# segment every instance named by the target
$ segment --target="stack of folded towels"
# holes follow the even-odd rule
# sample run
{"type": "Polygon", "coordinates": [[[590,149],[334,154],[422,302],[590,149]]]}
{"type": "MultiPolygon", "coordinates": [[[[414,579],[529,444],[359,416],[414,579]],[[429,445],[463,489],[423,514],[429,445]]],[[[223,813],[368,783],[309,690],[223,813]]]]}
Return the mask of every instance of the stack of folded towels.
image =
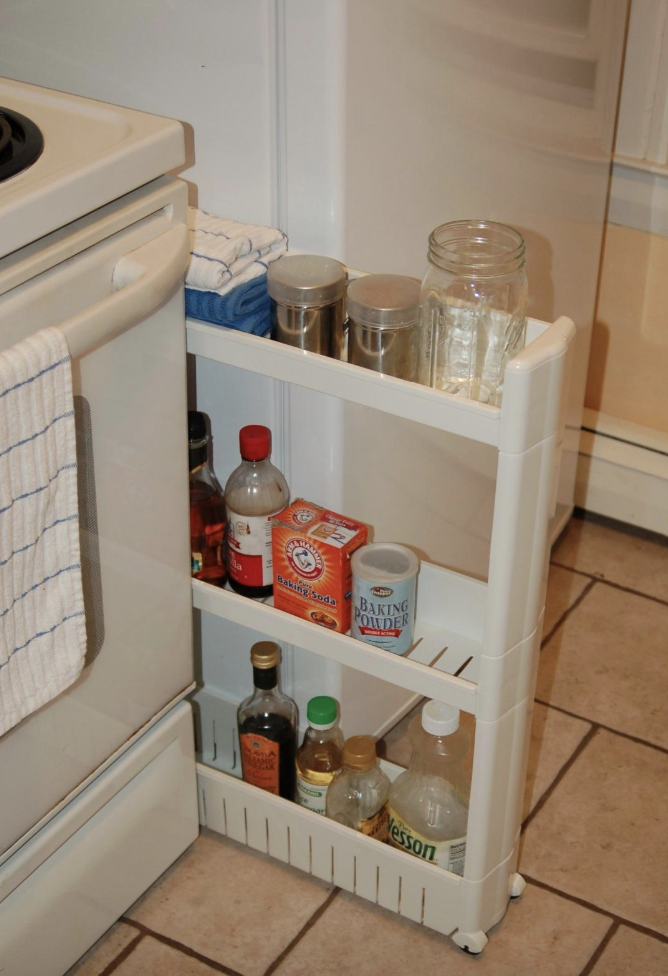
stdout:
{"type": "Polygon", "coordinates": [[[270,299],[267,290],[267,270],[269,264],[287,251],[287,236],[278,229],[253,225],[214,216],[194,208],[189,208],[189,225],[191,241],[191,253],[186,275],[186,314],[190,317],[257,335],[269,336],[271,329],[270,299]]]}

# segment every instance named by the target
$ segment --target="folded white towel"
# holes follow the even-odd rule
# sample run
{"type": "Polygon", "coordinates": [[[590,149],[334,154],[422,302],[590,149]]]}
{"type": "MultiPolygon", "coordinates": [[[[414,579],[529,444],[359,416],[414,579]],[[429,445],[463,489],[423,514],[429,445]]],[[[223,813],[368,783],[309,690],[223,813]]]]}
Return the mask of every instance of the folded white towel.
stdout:
{"type": "Polygon", "coordinates": [[[266,273],[268,264],[277,259],[287,250],[287,236],[278,229],[248,224],[211,215],[195,208],[189,208],[189,223],[191,242],[191,255],[186,274],[186,286],[197,290],[214,291],[222,295],[241,284],[266,273]]]}
{"type": "Polygon", "coordinates": [[[62,331],[49,327],[0,354],[0,735],[69,686],[82,671],[86,647],[86,637],[80,564],[76,451],[70,356],[62,331]]]}

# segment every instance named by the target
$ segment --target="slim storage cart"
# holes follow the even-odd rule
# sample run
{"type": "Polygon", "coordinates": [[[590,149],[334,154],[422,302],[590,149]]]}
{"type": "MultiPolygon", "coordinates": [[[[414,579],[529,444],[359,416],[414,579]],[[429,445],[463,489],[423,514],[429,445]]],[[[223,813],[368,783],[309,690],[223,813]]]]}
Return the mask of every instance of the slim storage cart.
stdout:
{"type": "Polygon", "coordinates": [[[564,316],[551,325],[529,320],[526,347],[507,367],[501,408],[491,407],[258,338],[188,321],[188,352],[236,367],[322,392],[493,446],[499,452],[488,579],[486,583],[423,562],[419,573],[416,644],[407,657],[396,656],[233,593],[193,580],[193,606],[209,613],[473,714],[476,724],[464,877],[459,877],[256,788],[221,770],[222,741],[234,742],[235,711],[204,688],[196,697],[202,725],[202,753],[218,756],[217,767],[201,764],[198,769],[201,822],[206,826],[447,935],[468,952],[480,953],[488,941],[485,933],[504,916],[510,898],[519,895],[526,884],[516,870],[523,789],[547,577],[547,528],[555,501],[574,325],[564,316]]]}

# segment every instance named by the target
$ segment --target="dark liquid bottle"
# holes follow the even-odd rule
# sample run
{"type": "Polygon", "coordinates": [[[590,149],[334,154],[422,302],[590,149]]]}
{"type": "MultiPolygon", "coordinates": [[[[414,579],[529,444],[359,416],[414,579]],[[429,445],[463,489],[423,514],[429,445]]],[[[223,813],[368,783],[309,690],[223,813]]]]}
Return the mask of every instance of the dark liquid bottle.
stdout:
{"type": "Polygon", "coordinates": [[[251,650],[254,692],[240,704],[237,714],[243,780],[267,791],[291,800],[295,797],[295,760],[297,745],[298,713],[296,705],[292,699],[281,693],[278,687],[278,668],[280,657],[280,648],[275,643],[267,641],[255,643],[251,650]]]}
{"type": "Polygon", "coordinates": [[[191,548],[191,573],[193,577],[218,586],[224,586],[227,579],[224,552],[226,521],[225,505],[222,490],[211,467],[208,450],[209,441],[204,413],[189,410],[190,524],[191,548]]]}

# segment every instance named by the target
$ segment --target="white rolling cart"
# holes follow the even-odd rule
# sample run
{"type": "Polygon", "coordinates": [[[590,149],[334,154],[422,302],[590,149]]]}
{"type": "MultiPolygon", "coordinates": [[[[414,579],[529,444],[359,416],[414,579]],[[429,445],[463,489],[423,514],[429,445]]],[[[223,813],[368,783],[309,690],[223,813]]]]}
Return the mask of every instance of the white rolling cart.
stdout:
{"type": "MultiPolygon", "coordinates": [[[[551,325],[529,320],[526,347],[507,367],[501,408],[491,407],[244,334],[188,320],[188,352],[239,368],[339,397],[496,447],[498,463],[488,582],[482,582],[423,562],[419,573],[416,642],[408,656],[399,657],[274,609],[269,605],[193,580],[194,607],[261,633],[473,714],[476,722],[465,870],[461,878],[310,812],[290,802],[261,791],[222,771],[226,761],[198,766],[201,824],[449,936],[466,952],[480,953],[488,941],[485,933],[504,916],[510,897],[520,895],[526,883],[516,872],[523,791],[547,578],[547,534],[549,517],[556,504],[557,477],[575,327],[564,316],[551,325]]],[[[203,732],[202,752],[211,751],[208,736],[235,737],[235,712],[204,689],[196,696],[203,732]]]]}

